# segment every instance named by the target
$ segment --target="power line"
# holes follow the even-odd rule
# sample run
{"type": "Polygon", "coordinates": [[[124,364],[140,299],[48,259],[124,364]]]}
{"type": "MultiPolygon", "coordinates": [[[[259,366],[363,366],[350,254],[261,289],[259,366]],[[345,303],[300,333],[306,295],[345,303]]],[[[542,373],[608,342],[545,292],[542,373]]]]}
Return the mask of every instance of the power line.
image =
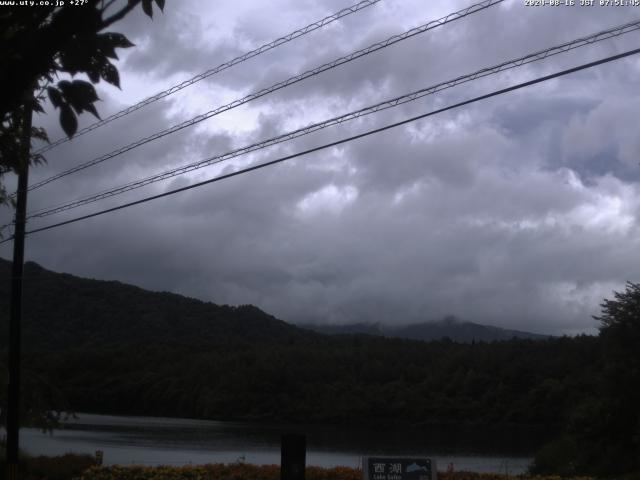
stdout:
{"type": "Polygon", "coordinates": [[[219,163],[239,156],[306,135],[331,126],[340,124],[374,113],[398,106],[458,85],[540,60],[581,47],[592,44],[625,34],[640,29],[640,19],[626,24],[614,27],[552,47],[473,72],[447,81],[400,96],[339,116],[317,123],[234,150],[160,173],[79,199],[36,211],[29,214],[27,218],[41,218],[85,205],[192,171],[219,163]]]}
{"type": "Polygon", "coordinates": [[[53,181],[93,166],[120,155],[140,146],[201,122],[219,114],[286,87],[374,52],[390,46],[394,44],[430,30],[488,8],[505,0],[483,0],[483,1],[463,9],[409,30],[401,34],[393,36],[347,55],[277,83],[198,116],[125,146],[36,183],[30,186],[29,190],[37,189],[53,181]]]}
{"type": "MultiPolygon", "coordinates": [[[[340,145],[348,142],[382,132],[399,126],[480,101],[546,81],[616,60],[640,53],[640,48],[611,56],[592,62],[524,82],[442,108],[416,116],[362,133],[300,152],[257,165],[256,165],[190,185],[103,210],[47,226],[30,230],[25,234],[31,234],[55,228],[137,205],[216,182],[270,166],[292,159],[315,152],[340,145]]],[[[4,243],[14,238],[12,237],[0,242],[4,243]]]]}
{"type": "MultiPolygon", "coordinates": [[[[154,95],[146,98],[135,104],[79,130],[73,137],[76,138],[153,103],[200,81],[223,71],[231,67],[275,48],[323,27],[330,24],[339,19],[375,4],[382,0],[364,0],[295,31],[219,65],[154,95]]],[[[70,137],[63,137],[35,151],[41,154],[69,141],[70,137]]]]}

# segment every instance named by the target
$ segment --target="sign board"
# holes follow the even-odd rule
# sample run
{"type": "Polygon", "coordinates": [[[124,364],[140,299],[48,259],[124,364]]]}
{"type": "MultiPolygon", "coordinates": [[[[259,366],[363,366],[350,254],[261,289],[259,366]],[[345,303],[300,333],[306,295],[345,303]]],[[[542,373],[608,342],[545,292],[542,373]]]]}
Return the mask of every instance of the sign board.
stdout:
{"type": "Polygon", "coordinates": [[[436,464],[435,460],[426,458],[406,457],[363,457],[362,461],[363,473],[363,480],[437,480],[436,464]]]}

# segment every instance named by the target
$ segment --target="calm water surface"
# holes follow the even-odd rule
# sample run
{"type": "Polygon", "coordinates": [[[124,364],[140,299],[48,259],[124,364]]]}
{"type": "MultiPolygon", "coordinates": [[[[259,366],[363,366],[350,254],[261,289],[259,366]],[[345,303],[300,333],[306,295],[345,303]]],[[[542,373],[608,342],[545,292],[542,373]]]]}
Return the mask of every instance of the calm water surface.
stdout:
{"type": "Polygon", "coordinates": [[[437,459],[438,470],[444,470],[451,462],[456,470],[517,474],[525,472],[531,460],[531,452],[535,449],[531,436],[523,432],[490,432],[480,429],[465,432],[448,429],[416,429],[409,432],[405,429],[329,427],[271,424],[256,424],[245,422],[221,422],[166,418],[111,416],[88,414],[78,414],[77,418],[66,422],[63,429],[47,434],[34,429],[21,429],[21,448],[31,454],[59,455],[69,452],[94,454],[96,450],[103,450],[105,464],[180,465],[184,464],[227,463],[242,461],[254,464],[280,464],[280,438],[283,433],[304,433],[307,437],[307,464],[321,466],[343,466],[358,467],[362,455],[420,455],[437,459]]]}

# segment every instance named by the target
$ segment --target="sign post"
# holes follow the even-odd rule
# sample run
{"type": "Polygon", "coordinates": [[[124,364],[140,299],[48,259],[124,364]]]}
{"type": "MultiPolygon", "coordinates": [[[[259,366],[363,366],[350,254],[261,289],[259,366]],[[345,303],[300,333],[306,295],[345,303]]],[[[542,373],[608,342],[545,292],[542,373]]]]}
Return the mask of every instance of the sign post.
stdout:
{"type": "Polygon", "coordinates": [[[298,434],[286,434],[282,436],[281,453],[281,480],[305,480],[306,455],[306,436],[298,434]]]}
{"type": "Polygon", "coordinates": [[[363,457],[362,463],[363,469],[363,480],[437,480],[436,461],[428,458],[404,457],[363,457]]]}

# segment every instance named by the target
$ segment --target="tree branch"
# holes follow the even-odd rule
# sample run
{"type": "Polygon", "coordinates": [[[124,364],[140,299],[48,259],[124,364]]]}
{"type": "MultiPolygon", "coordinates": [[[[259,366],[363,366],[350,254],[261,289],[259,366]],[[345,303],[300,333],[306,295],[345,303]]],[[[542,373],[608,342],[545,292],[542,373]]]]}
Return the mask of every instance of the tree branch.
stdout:
{"type": "Polygon", "coordinates": [[[102,21],[102,25],[100,29],[104,29],[117,21],[123,18],[140,3],[141,0],[131,0],[127,6],[123,8],[118,12],[107,18],[102,21]]]}
{"type": "Polygon", "coordinates": [[[106,12],[106,10],[110,8],[117,0],[112,0],[108,1],[106,5],[104,5],[104,0],[103,0],[102,11],[102,13],[106,12]]]}

